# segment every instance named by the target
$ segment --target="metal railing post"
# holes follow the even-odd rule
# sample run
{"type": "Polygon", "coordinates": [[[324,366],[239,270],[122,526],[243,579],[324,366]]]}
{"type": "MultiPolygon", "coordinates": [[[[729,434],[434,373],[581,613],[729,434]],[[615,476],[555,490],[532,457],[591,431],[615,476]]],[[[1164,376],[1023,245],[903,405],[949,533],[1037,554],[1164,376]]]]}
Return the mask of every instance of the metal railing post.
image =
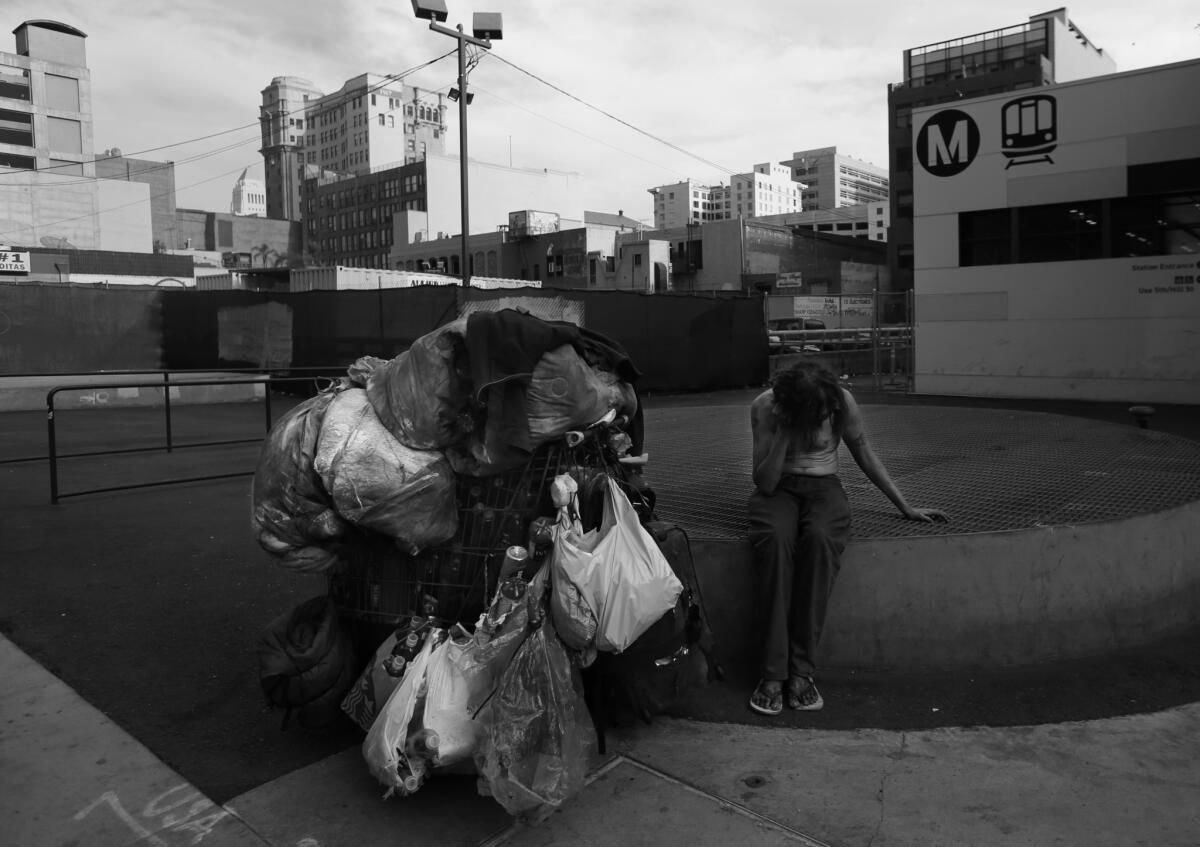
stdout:
{"type": "Polygon", "coordinates": [[[46,401],[47,405],[47,421],[48,453],[50,477],[50,492],[52,505],[57,505],[59,501],[58,492],[56,437],[53,401],[55,390],[53,389],[48,392],[46,401]]]}
{"type": "Polygon", "coordinates": [[[907,389],[910,394],[915,393],[915,369],[916,365],[915,346],[915,313],[914,290],[909,289],[905,294],[906,315],[908,326],[909,347],[907,389]]]}
{"type": "Polygon", "coordinates": [[[273,375],[267,372],[265,387],[265,400],[264,404],[265,416],[265,431],[269,433],[272,423],[272,398],[271,400],[273,375]]]}
{"type": "Polygon", "coordinates": [[[880,341],[880,311],[879,304],[880,294],[879,289],[874,289],[872,298],[873,304],[872,327],[871,333],[872,337],[872,362],[874,390],[878,391],[882,390],[881,361],[879,345],[880,341]]]}
{"type": "Polygon", "coordinates": [[[163,388],[164,392],[164,405],[166,436],[166,448],[167,452],[172,452],[173,446],[172,437],[171,414],[170,395],[169,372],[164,371],[163,376],[164,384],[163,388]]]}

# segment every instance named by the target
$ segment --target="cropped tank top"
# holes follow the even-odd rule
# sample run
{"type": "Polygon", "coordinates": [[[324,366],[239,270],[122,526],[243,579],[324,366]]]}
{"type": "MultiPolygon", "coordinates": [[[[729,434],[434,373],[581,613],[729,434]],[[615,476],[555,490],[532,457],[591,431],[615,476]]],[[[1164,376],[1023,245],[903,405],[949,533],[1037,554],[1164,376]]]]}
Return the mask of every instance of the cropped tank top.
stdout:
{"type": "Polygon", "coordinates": [[[784,459],[782,473],[787,474],[818,476],[836,474],[838,470],[838,449],[840,442],[840,435],[833,430],[833,418],[831,414],[825,418],[811,445],[805,443],[803,436],[796,436],[789,446],[784,459]]]}

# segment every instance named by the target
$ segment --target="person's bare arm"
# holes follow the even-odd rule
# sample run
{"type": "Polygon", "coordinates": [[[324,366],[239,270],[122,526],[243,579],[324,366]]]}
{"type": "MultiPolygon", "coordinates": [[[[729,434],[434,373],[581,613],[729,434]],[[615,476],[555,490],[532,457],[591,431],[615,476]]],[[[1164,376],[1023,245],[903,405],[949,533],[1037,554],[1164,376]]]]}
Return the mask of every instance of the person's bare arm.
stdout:
{"type": "Polygon", "coordinates": [[[769,495],[773,494],[781,478],[789,440],[788,434],[781,429],[773,409],[773,400],[770,392],[766,392],[754,400],[751,408],[753,480],[757,488],[763,493],[769,495]]]}
{"type": "Polygon", "coordinates": [[[910,506],[867,440],[860,409],[852,395],[843,389],[843,401],[845,405],[845,421],[843,429],[843,440],[852,456],[867,477],[898,509],[906,519],[929,522],[949,519],[946,513],[940,509],[916,508],[910,506]]]}

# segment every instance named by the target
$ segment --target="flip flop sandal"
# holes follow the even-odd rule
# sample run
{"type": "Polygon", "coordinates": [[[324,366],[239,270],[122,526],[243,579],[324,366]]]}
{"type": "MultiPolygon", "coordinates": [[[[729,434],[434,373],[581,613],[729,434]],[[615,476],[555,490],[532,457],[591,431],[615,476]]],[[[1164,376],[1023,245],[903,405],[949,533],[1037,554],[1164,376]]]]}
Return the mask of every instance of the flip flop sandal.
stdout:
{"type": "Polygon", "coordinates": [[[762,687],[765,681],[761,679],[753,692],[748,703],[750,709],[760,714],[771,716],[778,716],[783,711],[783,694],[782,690],[772,696],[763,692],[762,687]],[[760,705],[764,701],[767,705],[760,705]]]}
{"type": "Polygon", "coordinates": [[[816,711],[823,708],[823,699],[812,678],[796,677],[789,680],[786,686],[785,696],[788,708],[797,711],[816,711]]]}

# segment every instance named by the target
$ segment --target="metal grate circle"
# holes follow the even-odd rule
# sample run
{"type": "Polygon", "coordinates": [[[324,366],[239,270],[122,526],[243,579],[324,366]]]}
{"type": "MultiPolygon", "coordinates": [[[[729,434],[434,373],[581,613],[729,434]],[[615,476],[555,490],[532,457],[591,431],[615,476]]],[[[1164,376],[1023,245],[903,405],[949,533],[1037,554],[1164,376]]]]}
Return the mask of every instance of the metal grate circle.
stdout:
{"type": "MultiPolygon", "coordinates": [[[[855,539],[962,534],[1097,522],[1160,511],[1200,499],[1200,443],[1150,430],[1049,413],[951,407],[862,406],[868,439],[907,499],[912,505],[942,508],[952,516],[949,524],[924,524],[903,520],[885,497],[865,478],[843,445],[840,458],[840,474],[854,512],[855,539]]],[[[649,409],[645,411],[646,449],[651,455],[644,476],[656,492],[659,517],[683,525],[696,538],[745,538],[747,498],[752,490],[749,409],[743,405],[649,409]]]]}

